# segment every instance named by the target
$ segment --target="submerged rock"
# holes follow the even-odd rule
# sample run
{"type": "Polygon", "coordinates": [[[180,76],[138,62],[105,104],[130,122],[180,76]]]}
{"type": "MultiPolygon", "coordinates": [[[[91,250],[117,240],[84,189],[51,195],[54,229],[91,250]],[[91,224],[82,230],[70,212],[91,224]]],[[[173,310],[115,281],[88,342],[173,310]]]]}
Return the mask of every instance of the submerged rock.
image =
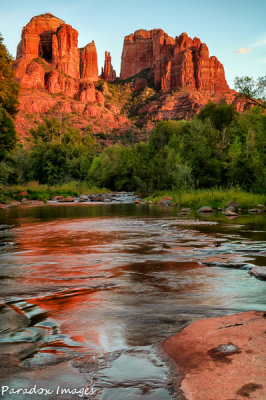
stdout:
{"type": "Polygon", "coordinates": [[[187,214],[191,213],[191,209],[189,208],[182,208],[180,212],[181,216],[183,214],[187,214]]]}
{"type": "Polygon", "coordinates": [[[19,329],[28,327],[30,324],[30,319],[29,319],[25,316],[17,312],[13,309],[5,304],[1,304],[0,307],[0,333],[3,332],[8,332],[15,329],[19,329]]]}
{"type": "Polygon", "coordinates": [[[262,267],[252,267],[250,271],[248,272],[252,275],[257,278],[262,280],[266,280],[266,266],[262,267]]]}

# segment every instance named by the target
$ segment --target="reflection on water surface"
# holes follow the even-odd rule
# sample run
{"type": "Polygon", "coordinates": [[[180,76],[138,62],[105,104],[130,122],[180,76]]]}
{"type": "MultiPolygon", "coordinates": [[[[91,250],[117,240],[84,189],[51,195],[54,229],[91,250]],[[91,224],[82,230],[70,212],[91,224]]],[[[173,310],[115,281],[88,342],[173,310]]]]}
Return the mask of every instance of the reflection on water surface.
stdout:
{"type": "MultiPolygon", "coordinates": [[[[92,206],[68,205],[10,209],[0,213],[0,223],[20,225],[0,232],[0,276],[1,298],[15,316],[19,314],[28,318],[29,326],[14,326],[11,335],[8,330],[0,335],[0,346],[19,358],[20,371],[12,371],[2,376],[1,383],[14,387],[28,387],[37,382],[53,388],[60,382],[66,385],[92,386],[98,389],[98,399],[172,399],[167,389],[167,366],[157,355],[153,345],[174,333],[193,320],[232,313],[242,310],[265,310],[265,283],[250,277],[246,270],[252,264],[265,265],[265,216],[244,216],[231,221],[224,216],[179,218],[175,209],[162,209],[158,207],[138,207],[134,205],[96,205],[92,206]],[[47,367],[44,374],[42,367],[47,367]]],[[[17,398],[22,400],[26,397],[21,394],[17,398]]],[[[16,399],[16,395],[3,397],[16,399]]],[[[78,397],[70,395],[64,399],[78,397]]]]}

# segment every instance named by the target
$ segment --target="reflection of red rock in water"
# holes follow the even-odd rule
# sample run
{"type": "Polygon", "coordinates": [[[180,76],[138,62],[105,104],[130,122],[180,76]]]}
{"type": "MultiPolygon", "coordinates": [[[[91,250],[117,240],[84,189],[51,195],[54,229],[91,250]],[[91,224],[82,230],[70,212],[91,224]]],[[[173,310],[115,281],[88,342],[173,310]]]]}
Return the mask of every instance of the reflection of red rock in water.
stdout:
{"type": "MultiPolygon", "coordinates": [[[[104,262],[93,264],[89,257],[97,252],[97,246],[108,245],[113,240],[111,235],[92,230],[90,225],[97,224],[97,218],[92,219],[78,222],[72,221],[63,223],[59,221],[39,224],[36,235],[36,226],[23,224],[23,233],[16,238],[20,250],[19,263],[26,265],[33,265],[29,274],[23,275],[21,279],[23,285],[33,288],[35,293],[40,293],[39,297],[31,298],[28,303],[36,305],[47,312],[47,316],[58,321],[62,333],[69,335],[71,339],[83,343],[94,350],[106,350],[102,335],[104,321],[93,320],[104,298],[103,291],[112,290],[111,279],[122,274],[119,269],[113,268],[111,276],[108,269],[109,264],[104,262]]],[[[61,345],[66,347],[65,342],[61,345]]]]}
{"type": "Polygon", "coordinates": [[[263,313],[251,311],[245,313],[199,321],[193,323],[175,335],[163,342],[162,346],[167,355],[174,361],[179,378],[175,382],[176,388],[180,390],[184,398],[192,400],[198,400],[215,399],[219,400],[232,399],[240,399],[247,397],[262,400],[266,398],[265,378],[266,374],[265,353],[265,339],[266,319],[263,313]]]}
{"type": "MultiPolygon", "coordinates": [[[[76,344],[71,343],[68,347],[79,347],[84,345],[87,352],[89,346],[93,351],[98,350],[105,350],[103,342],[102,344],[101,329],[97,324],[93,325],[93,319],[91,320],[90,312],[93,313],[94,308],[99,307],[99,303],[101,302],[99,294],[94,290],[80,288],[58,293],[54,293],[49,296],[40,297],[27,301],[31,304],[36,305],[47,312],[47,315],[58,322],[62,333],[68,335],[76,344]],[[82,315],[87,317],[82,319],[82,315]]],[[[56,347],[66,347],[69,345],[64,341],[55,341],[51,344],[56,347]]]]}

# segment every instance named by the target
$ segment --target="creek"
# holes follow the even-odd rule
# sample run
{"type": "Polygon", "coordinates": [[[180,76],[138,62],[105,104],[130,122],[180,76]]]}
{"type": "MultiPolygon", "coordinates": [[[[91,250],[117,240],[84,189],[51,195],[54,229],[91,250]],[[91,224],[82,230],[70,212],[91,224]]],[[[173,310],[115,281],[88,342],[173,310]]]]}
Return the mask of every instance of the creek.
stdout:
{"type": "Polygon", "coordinates": [[[230,219],[221,214],[206,216],[194,215],[180,218],[176,208],[129,204],[97,204],[91,205],[75,204],[70,205],[48,205],[37,207],[19,207],[0,211],[0,270],[0,352],[2,359],[10,358],[10,363],[1,363],[0,383],[14,389],[45,388],[53,393],[49,395],[5,392],[2,398],[16,400],[39,399],[88,399],[111,400],[140,399],[165,400],[172,399],[171,388],[171,372],[165,359],[159,354],[157,344],[175,333],[195,320],[226,315],[249,310],[265,310],[266,283],[248,275],[248,268],[253,265],[266,266],[266,215],[248,215],[230,219]],[[92,388],[97,394],[80,395],[73,389],[92,388]],[[56,394],[57,387],[71,388],[72,393],[56,394]]]}

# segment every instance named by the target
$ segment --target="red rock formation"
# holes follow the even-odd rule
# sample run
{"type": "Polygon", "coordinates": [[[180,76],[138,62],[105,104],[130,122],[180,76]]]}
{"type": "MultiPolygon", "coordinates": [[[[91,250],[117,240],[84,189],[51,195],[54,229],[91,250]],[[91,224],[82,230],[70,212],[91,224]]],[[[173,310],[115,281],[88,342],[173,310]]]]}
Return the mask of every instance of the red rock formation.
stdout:
{"type": "Polygon", "coordinates": [[[115,80],[116,78],[116,73],[111,63],[111,59],[110,52],[105,51],[105,58],[104,69],[102,69],[101,77],[106,80],[111,82],[115,80]]]}
{"type": "Polygon", "coordinates": [[[212,399],[221,400],[230,399],[240,400],[246,398],[261,400],[266,398],[265,376],[266,372],[265,355],[265,338],[266,320],[263,312],[251,311],[234,315],[208,319],[195,322],[162,343],[162,348],[170,359],[174,361],[173,365],[176,371],[176,377],[173,383],[178,391],[180,398],[195,400],[206,400],[212,399]]]}
{"type": "MultiPolygon", "coordinates": [[[[105,105],[105,95],[111,95],[106,84],[102,86],[102,91],[96,90],[93,82],[98,80],[97,52],[94,42],[90,43],[82,49],[78,49],[78,32],[69,25],[50,14],[44,14],[35,17],[23,28],[21,41],[17,49],[17,57],[13,66],[16,72],[16,78],[21,83],[20,102],[19,112],[15,122],[17,131],[22,141],[24,136],[27,136],[31,128],[42,122],[46,114],[59,116],[69,112],[69,117],[75,126],[81,129],[86,128],[89,122],[95,132],[108,132],[112,129],[125,129],[129,124],[128,119],[108,109],[105,105]],[[34,114],[34,119],[27,118],[27,114],[34,114]]],[[[106,69],[108,79],[115,79],[115,73],[112,68],[110,55],[108,55],[106,69]]]]}
{"type": "Polygon", "coordinates": [[[150,31],[142,30],[138,30],[133,34],[126,36],[124,40],[124,44],[122,56],[121,70],[120,77],[124,80],[135,75],[140,72],[148,68],[151,68],[153,63],[153,38],[157,30],[150,31]]]}
{"type": "Polygon", "coordinates": [[[41,65],[33,61],[27,65],[27,67],[25,73],[22,77],[21,81],[21,85],[25,88],[33,88],[40,89],[44,88],[44,84],[45,72],[41,65]]]}
{"type": "MultiPolygon", "coordinates": [[[[17,116],[16,125],[18,132],[24,134],[36,123],[41,121],[46,113],[57,115],[67,112],[78,127],[92,125],[95,131],[109,131],[130,124],[126,116],[120,115],[123,104],[112,106],[108,99],[113,96],[106,82],[101,87],[100,91],[96,90],[93,82],[98,80],[97,52],[94,42],[78,50],[78,32],[63,21],[50,14],[44,14],[33,18],[23,29],[22,38],[17,50],[17,59],[14,63],[17,79],[21,84],[22,88],[20,96],[20,112],[17,116]],[[34,122],[25,115],[35,113],[34,122]]],[[[143,105],[138,108],[138,124],[151,130],[158,120],[191,117],[205,104],[210,100],[216,102],[224,100],[229,104],[233,103],[239,111],[248,107],[247,102],[240,98],[236,92],[230,91],[225,80],[223,67],[215,57],[210,58],[207,46],[197,38],[191,39],[185,33],[174,39],[161,30],[157,29],[150,31],[140,30],[126,37],[122,56],[121,77],[125,79],[136,76],[126,83],[128,92],[132,90],[140,90],[152,82],[163,91],[148,101],[143,100],[143,105]],[[170,94],[174,89],[183,89],[170,94]]],[[[104,69],[102,75],[104,79],[111,81],[115,79],[115,72],[112,67],[110,53],[106,52],[104,69]]]]}
{"type": "Polygon", "coordinates": [[[80,77],[83,79],[88,79],[92,81],[97,81],[98,79],[98,70],[97,53],[94,41],[92,41],[92,42],[88,44],[83,48],[79,48],[80,54],[80,77]]]}
{"type": "Polygon", "coordinates": [[[57,29],[65,22],[51,14],[47,13],[37,16],[33,17],[29,23],[23,28],[21,37],[21,41],[17,48],[17,58],[21,57],[29,60],[35,58],[39,56],[44,57],[48,61],[52,61],[52,34],[56,32],[57,29]]]}
{"type": "Polygon", "coordinates": [[[78,32],[69,25],[63,23],[58,29],[55,34],[52,35],[52,64],[54,68],[74,78],[79,78],[79,62],[78,39],[78,32]]]}
{"type": "Polygon", "coordinates": [[[165,93],[184,87],[204,91],[209,91],[213,93],[217,91],[228,91],[229,89],[226,81],[223,67],[216,57],[209,57],[208,47],[197,38],[191,39],[185,32],[174,39],[168,36],[164,31],[158,29],[150,31],[140,30],[130,35],[125,37],[122,56],[121,71],[121,79],[125,80],[145,70],[150,69],[149,75],[153,80],[155,86],[160,87],[165,93]]]}
{"type": "Polygon", "coordinates": [[[79,82],[72,78],[69,78],[55,70],[51,70],[45,74],[45,87],[49,93],[61,93],[68,96],[69,97],[74,97],[77,92],[78,92],[79,88],[79,82]]]}
{"type": "MultiPolygon", "coordinates": [[[[30,22],[23,28],[20,42],[17,48],[17,59],[27,61],[40,57],[50,63],[54,69],[67,75],[73,78],[80,79],[98,80],[98,76],[97,53],[94,42],[79,50],[78,47],[78,32],[69,25],[65,24],[62,20],[53,16],[52,14],[47,13],[32,18],[30,22]]],[[[18,61],[15,66],[19,68],[18,61]]]]}
{"type": "Polygon", "coordinates": [[[100,91],[96,90],[96,99],[97,103],[103,106],[105,105],[105,99],[103,95],[100,91]]]}
{"type": "Polygon", "coordinates": [[[85,83],[81,83],[80,88],[79,96],[79,100],[86,103],[91,103],[96,101],[96,96],[94,84],[91,82],[83,82],[85,83]]]}
{"type": "Polygon", "coordinates": [[[151,122],[156,123],[162,120],[192,118],[195,114],[199,113],[200,109],[210,101],[214,102],[218,104],[222,101],[224,101],[228,104],[233,104],[238,113],[250,108],[251,103],[242,98],[238,93],[232,90],[226,92],[218,91],[213,94],[212,92],[187,89],[183,89],[169,94],[163,94],[155,100],[148,102],[138,109],[138,113],[140,118],[141,124],[145,126],[151,122]]]}

